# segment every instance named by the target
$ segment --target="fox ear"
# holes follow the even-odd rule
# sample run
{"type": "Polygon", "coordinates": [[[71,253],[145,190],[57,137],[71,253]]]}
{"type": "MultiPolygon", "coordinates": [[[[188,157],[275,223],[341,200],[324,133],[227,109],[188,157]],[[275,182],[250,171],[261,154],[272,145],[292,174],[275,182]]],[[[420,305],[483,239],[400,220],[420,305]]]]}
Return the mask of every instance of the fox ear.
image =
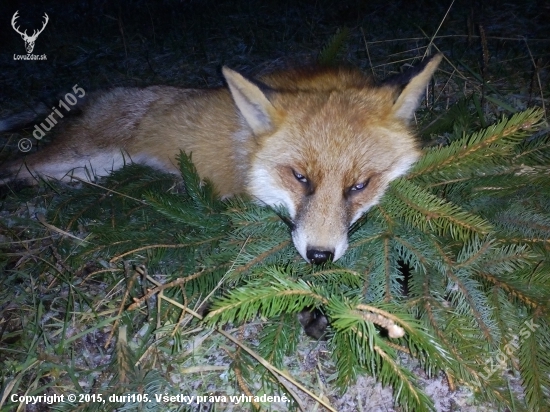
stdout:
{"type": "MultiPolygon", "coordinates": [[[[394,116],[406,120],[412,119],[415,111],[419,105],[421,97],[425,90],[427,85],[442,59],[443,55],[439,53],[419,66],[414,68],[410,72],[405,73],[407,82],[394,104],[393,109],[394,116]]],[[[400,83],[403,87],[403,78],[401,77],[396,80],[390,80],[389,83],[400,83]]]]}
{"type": "Polygon", "coordinates": [[[248,124],[256,135],[271,131],[274,127],[274,122],[276,114],[276,110],[260,87],[237,72],[230,69],[225,66],[221,69],[226,80],[235,103],[248,124]]]}

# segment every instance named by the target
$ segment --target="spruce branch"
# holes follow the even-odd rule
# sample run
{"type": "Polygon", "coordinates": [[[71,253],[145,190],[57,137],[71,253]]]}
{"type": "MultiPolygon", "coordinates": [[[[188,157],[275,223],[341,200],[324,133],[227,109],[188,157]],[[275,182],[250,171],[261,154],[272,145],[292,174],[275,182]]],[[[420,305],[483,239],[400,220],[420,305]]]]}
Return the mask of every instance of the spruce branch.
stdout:
{"type": "Polygon", "coordinates": [[[380,375],[382,383],[389,384],[394,387],[397,402],[404,406],[405,410],[416,411],[427,411],[435,409],[432,400],[423,391],[419,390],[413,382],[413,374],[407,369],[402,367],[385,351],[379,346],[375,344],[374,349],[384,362],[380,375]],[[386,371],[388,378],[384,379],[383,374],[386,371]]]}
{"type": "Polygon", "coordinates": [[[447,146],[428,149],[425,155],[416,163],[408,177],[410,179],[415,179],[419,177],[427,178],[436,174],[444,174],[448,179],[449,176],[460,177],[464,170],[470,170],[472,175],[477,175],[476,166],[482,166],[488,162],[493,164],[499,161],[503,156],[510,155],[514,146],[522,142],[527,135],[535,130],[539,126],[544,113],[540,108],[533,108],[515,114],[508,119],[504,117],[501,121],[481,131],[462,138],[447,146]]]}
{"type": "Polygon", "coordinates": [[[550,131],[547,126],[545,129],[541,130],[523,143],[517,147],[516,154],[513,159],[513,164],[528,165],[535,167],[541,165],[546,165],[550,159],[550,131]]]}
{"type": "Polygon", "coordinates": [[[448,234],[454,239],[465,240],[476,233],[483,234],[489,233],[492,228],[489,222],[481,217],[461,209],[460,207],[430,193],[416,184],[404,179],[398,179],[392,183],[380,206],[389,214],[402,219],[408,224],[424,232],[431,231],[440,236],[448,234]]]}
{"type": "Polygon", "coordinates": [[[263,357],[268,361],[278,367],[282,367],[285,356],[290,356],[295,352],[300,333],[299,323],[295,321],[295,314],[284,314],[279,317],[267,322],[260,335],[260,343],[258,350],[263,357]]]}
{"type": "Polygon", "coordinates": [[[187,226],[193,229],[217,233],[222,232],[227,228],[227,224],[222,219],[223,215],[214,213],[210,207],[206,207],[201,203],[197,202],[193,204],[194,208],[190,209],[186,204],[182,202],[181,195],[165,193],[151,192],[145,195],[145,199],[152,208],[166,217],[175,223],[187,226]]]}
{"type": "Polygon", "coordinates": [[[509,296],[517,299],[535,309],[541,307],[548,306],[548,302],[543,300],[545,295],[541,296],[534,290],[521,281],[516,279],[509,279],[505,276],[501,277],[485,272],[481,271],[477,273],[480,278],[492,284],[498,288],[504,290],[509,296]]]}
{"type": "Polygon", "coordinates": [[[339,372],[346,375],[338,377],[340,384],[345,385],[359,371],[358,366],[367,370],[382,382],[393,386],[396,392],[405,391],[401,400],[401,405],[409,405],[410,409],[424,408],[431,403],[426,401],[426,395],[419,391],[413,377],[410,372],[397,365],[395,359],[395,349],[421,358],[427,363],[439,369],[449,364],[452,360],[446,350],[411,317],[402,313],[397,314],[398,306],[387,304],[376,306],[338,299],[335,295],[328,298],[329,304],[324,307],[331,319],[331,324],[335,331],[332,341],[334,348],[333,354],[336,358],[339,372]],[[400,333],[392,338],[403,337],[402,332],[406,329],[409,334],[405,336],[409,348],[412,352],[383,338],[381,333],[376,330],[375,324],[387,329],[391,334],[394,328],[400,333]]]}
{"type": "Polygon", "coordinates": [[[335,316],[332,322],[339,331],[332,340],[333,350],[339,372],[337,383],[343,387],[354,379],[357,373],[364,369],[376,377],[383,385],[392,385],[398,403],[408,410],[422,411],[433,410],[433,404],[430,398],[417,387],[414,376],[411,372],[396,363],[394,345],[387,345],[377,332],[372,323],[364,322],[360,314],[347,311],[343,313],[343,317],[335,316]]]}
{"type": "Polygon", "coordinates": [[[381,310],[368,305],[361,304],[357,305],[357,309],[361,315],[366,321],[371,322],[380,326],[387,330],[389,338],[402,338],[405,334],[405,330],[400,326],[395,323],[395,318],[387,312],[381,310]]]}
{"type": "Polygon", "coordinates": [[[526,394],[526,402],[531,410],[547,410],[550,406],[550,362],[548,359],[548,351],[550,351],[550,329],[548,326],[548,316],[542,317],[534,316],[529,326],[519,331],[520,335],[519,341],[520,347],[519,355],[520,359],[520,370],[526,394]]]}
{"type": "Polygon", "coordinates": [[[294,281],[286,277],[276,268],[268,267],[263,274],[263,279],[252,281],[246,285],[233,290],[226,296],[218,299],[212,304],[212,308],[205,319],[212,324],[233,321],[241,322],[252,319],[259,314],[268,318],[278,316],[284,312],[295,313],[305,308],[317,305],[325,299],[313,291],[310,286],[301,280],[294,281]]]}
{"type": "Polygon", "coordinates": [[[519,234],[529,239],[538,239],[536,238],[550,239],[550,216],[548,210],[537,210],[531,206],[526,206],[522,204],[513,204],[508,209],[496,214],[495,219],[502,228],[513,234],[519,234]]]}
{"type": "MultiPolygon", "coordinates": [[[[274,375],[260,380],[266,385],[278,384],[292,394],[284,376],[275,372],[302,337],[295,313],[314,307],[320,309],[331,322],[327,335],[337,369],[336,382],[343,389],[360,374],[368,373],[395,389],[396,398],[404,409],[417,410],[431,407],[412,374],[397,361],[406,356],[417,359],[430,374],[444,370],[450,380],[472,386],[500,405],[512,405],[511,395],[504,390],[501,372],[486,378],[487,363],[519,329],[520,320],[532,313],[538,328],[507,365],[522,372],[529,408],[547,408],[549,366],[546,355],[550,349],[547,313],[548,303],[550,185],[546,166],[535,163],[548,157],[548,139],[541,135],[525,139],[526,133],[538,126],[536,110],[514,116],[480,132],[467,136],[453,138],[449,147],[428,149],[412,177],[394,182],[380,204],[351,228],[349,249],[340,260],[316,268],[301,261],[292,246],[287,227],[273,211],[238,198],[223,202],[216,200],[211,188],[200,181],[190,161],[182,160],[182,172],[190,182],[186,189],[173,185],[173,178],[133,165],[109,176],[102,185],[85,185],[78,193],[61,188],[52,201],[46,230],[34,221],[27,225],[41,254],[32,255],[33,241],[22,240],[25,250],[19,265],[54,276],[53,285],[81,275],[80,280],[116,281],[124,266],[127,281],[121,304],[107,309],[141,323],[144,313],[156,316],[157,330],[149,327],[143,344],[154,339],[153,349],[170,338],[175,343],[165,350],[189,355],[192,349],[178,350],[185,344],[182,335],[197,332],[187,329],[190,320],[202,317],[190,309],[207,297],[214,299],[206,324],[238,323],[261,317],[257,354],[248,356],[241,348],[232,354],[240,386],[247,389],[263,367],[274,375]],[[70,236],[42,237],[44,231],[54,230],[88,240],[88,244],[77,243],[70,236]],[[156,275],[136,277],[142,266],[156,275]],[[147,302],[147,311],[136,310],[147,302]],[[153,308],[154,296],[161,304],[153,308]],[[40,245],[46,239],[54,244],[40,245]]],[[[109,300],[104,299],[91,310],[95,316],[109,300]]],[[[135,371],[126,366],[123,377],[128,380],[135,371]]],[[[124,362],[127,348],[116,348],[124,362]]],[[[154,351],[145,349],[142,357],[154,351]]],[[[114,323],[113,332],[121,332],[114,323]]]]}
{"type": "Polygon", "coordinates": [[[213,213],[218,211],[223,208],[223,203],[216,196],[213,185],[208,181],[202,181],[198,174],[195,166],[192,161],[192,154],[188,155],[181,150],[177,160],[180,165],[180,169],[183,180],[185,183],[185,191],[191,203],[195,205],[196,208],[207,213],[213,213]]]}
{"type": "Polygon", "coordinates": [[[500,390],[500,382],[495,380],[496,376],[492,376],[492,379],[488,380],[481,370],[480,366],[484,364],[483,354],[487,355],[486,351],[477,349],[475,353],[478,359],[473,360],[467,359],[461,349],[464,343],[463,339],[453,342],[456,338],[456,335],[447,331],[456,328],[453,321],[449,322],[449,318],[440,319],[440,311],[436,309],[438,305],[432,305],[431,300],[426,300],[424,307],[427,317],[428,323],[443,347],[448,351],[452,360],[449,373],[465,385],[472,387],[478,391],[483,388],[485,395],[499,403],[504,404],[510,404],[510,399],[500,390]]]}
{"type": "Polygon", "coordinates": [[[469,276],[469,273],[462,271],[453,272],[452,270],[447,270],[446,275],[449,280],[448,291],[449,296],[448,299],[458,314],[463,314],[470,313],[481,330],[485,339],[489,342],[494,342],[496,332],[491,320],[486,297],[481,290],[481,285],[469,276]]]}

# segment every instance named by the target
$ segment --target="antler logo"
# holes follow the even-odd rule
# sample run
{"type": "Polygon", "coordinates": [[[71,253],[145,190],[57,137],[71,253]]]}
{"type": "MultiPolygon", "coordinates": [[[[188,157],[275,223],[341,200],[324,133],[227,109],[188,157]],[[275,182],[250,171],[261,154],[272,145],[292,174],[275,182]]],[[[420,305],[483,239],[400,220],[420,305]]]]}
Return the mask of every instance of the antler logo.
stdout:
{"type": "Polygon", "coordinates": [[[19,31],[19,27],[16,27],[16,21],[18,17],[18,10],[13,15],[11,23],[14,30],[19,34],[20,34],[25,43],[25,47],[28,54],[31,54],[34,48],[36,39],[46,26],[49,20],[48,14],[44,13],[45,20],[41,29],[39,30],[34,30],[32,36],[28,36],[26,33],[26,29],[24,32],[19,31]]]}

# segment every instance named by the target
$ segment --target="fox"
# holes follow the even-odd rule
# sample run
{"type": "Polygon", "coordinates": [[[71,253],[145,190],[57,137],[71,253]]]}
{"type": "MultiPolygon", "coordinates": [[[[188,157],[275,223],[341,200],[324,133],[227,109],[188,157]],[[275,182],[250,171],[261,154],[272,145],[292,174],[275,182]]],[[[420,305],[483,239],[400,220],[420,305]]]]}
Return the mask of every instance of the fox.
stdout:
{"type": "MultiPolygon", "coordinates": [[[[0,183],[5,185],[17,180],[30,184],[37,183],[37,177],[70,181],[73,177],[88,180],[91,170],[97,177],[123,167],[128,160],[175,174],[179,172],[177,157],[181,151],[190,155],[200,178],[211,182],[218,196],[223,199],[243,194],[264,206],[286,210],[293,244],[303,259],[312,264],[336,261],[343,256],[348,246],[348,232],[353,223],[380,201],[390,182],[406,173],[419,157],[421,149],[411,124],[426,88],[443,57],[438,53],[406,72],[379,83],[355,67],[342,66],[289,68],[251,79],[225,66],[221,69],[226,86],[217,88],[187,89],[159,85],[142,88],[118,88],[88,94],[79,114],[56,127],[52,142],[43,149],[0,166],[0,183]]],[[[13,117],[0,120],[0,131],[14,130],[22,118],[13,117]]]]}

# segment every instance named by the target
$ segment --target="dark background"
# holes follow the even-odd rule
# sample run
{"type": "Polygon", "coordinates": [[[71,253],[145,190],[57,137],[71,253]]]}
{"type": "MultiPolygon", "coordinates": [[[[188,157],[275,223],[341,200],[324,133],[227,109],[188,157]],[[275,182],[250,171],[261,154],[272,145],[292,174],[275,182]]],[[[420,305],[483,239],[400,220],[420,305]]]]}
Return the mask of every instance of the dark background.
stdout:
{"type": "MultiPolygon", "coordinates": [[[[0,109],[18,109],[46,96],[70,90],[76,82],[87,90],[123,85],[167,84],[202,87],[220,84],[219,69],[223,64],[253,72],[276,65],[314,60],[336,31],[347,28],[349,33],[339,57],[382,76],[419,57],[442,21],[451,1],[319,1],[273,0],[251,1],[168,0],[160,1],[20,1],[8,0],[0,3],[0,109]],[[24,43],[11,26],[11,17],[19,9],[18,25],[29,34],[41,27],[45,11],[51,20],[38,38],[33,54],[47,54],[47,61],[14,61],[13,54],[25,54],[24,43]]],[[[482,73],[485,46],[488,60],[496,80],[523,72],[527,87],[533,67],[531,55],[545,68],[548,63],[549,38],[550,5],[548,1],[501,2],[459,0],[453,4],[434,42],[453,62],[467,61],[468,69],[482,73]],[[479,40],[480,26],[486,35],[486,46],[479,40]],[[510,73],[500,73],[500,66],[510,67],[510,73]],[[534,40],[528,44],[520,39],[534,40]]],[[[511,81],[520,88],[519,79],[511,81]]]]}

